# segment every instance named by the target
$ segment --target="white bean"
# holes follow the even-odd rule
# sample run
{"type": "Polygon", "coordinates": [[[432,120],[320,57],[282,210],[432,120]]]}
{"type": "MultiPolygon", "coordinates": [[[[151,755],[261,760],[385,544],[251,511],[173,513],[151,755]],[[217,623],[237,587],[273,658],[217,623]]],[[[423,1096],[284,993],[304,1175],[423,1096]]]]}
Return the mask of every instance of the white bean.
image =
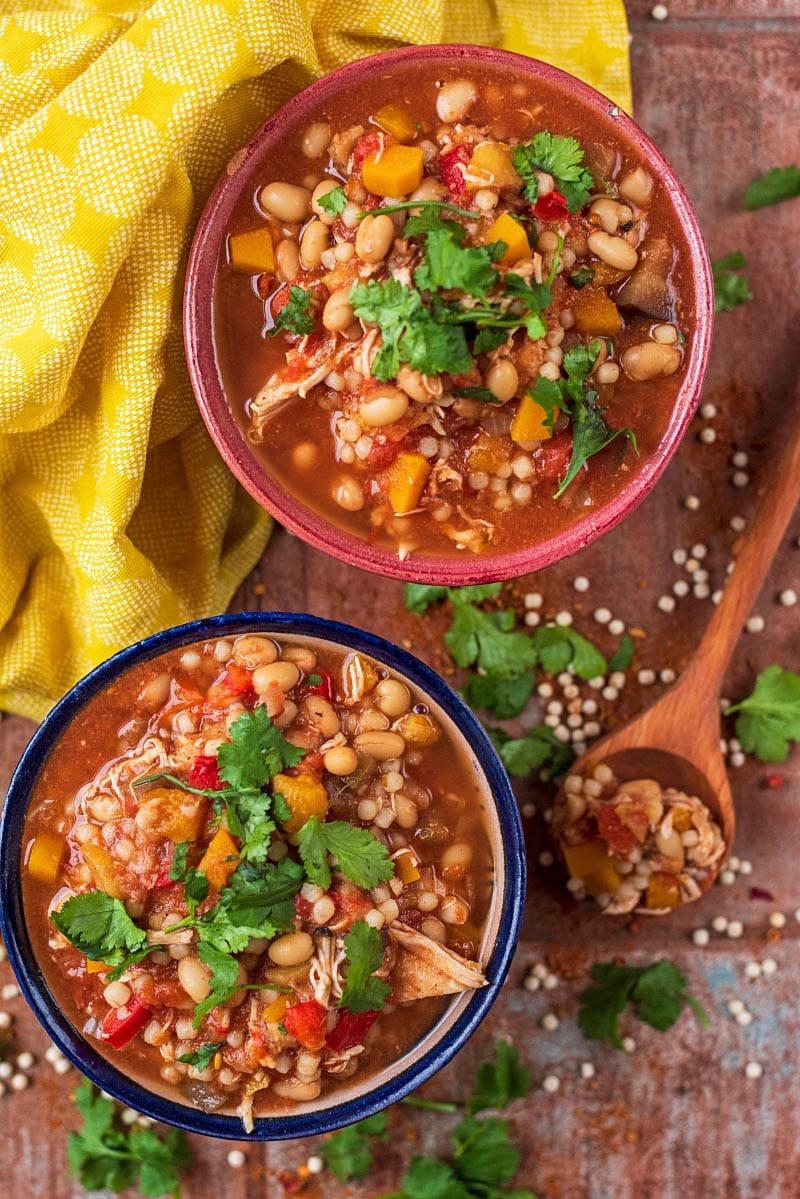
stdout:
{"type": "Polygon", "coordinates": [[[301,222],[308,217],[311,205],[311,192],[306,188],[277,180],[265,186],[259,194],[259,202],[263,210],[288,224],[301,222]]]}
{"type": "Polygon", "coordinates": [[[359,409],[359,414],[362,421],[370,427],[380,427],[392,424],[401,419],[408,410],[409,398],[404,391],[393,387],[384,387],[369,393],[368,397],[362,400],[359,409]]]}
{"type": "Polygon", "coordinates": [[[590,251],[604,262],[617,269],[627,271],[632,271],[638,261],[638,254],[634,247],[620,237],[613,236],[601,230],[594,230],[588,236],[587,241],[590,251]]]}
{"type": "Polygon", "coordinates": [[[439,91],[436,101],[436,111],[439,119],[447,123],[451,124],[461,121],[477,97],[477,90],[473,82],[467,79],[458,79],[446,83],[439,91]]]}
{"type": "Polygon", "coordinates": [[[316,159],[323,154],[331,139],[331,126],[327,121],[313,122],[306,130],[303,136],[301,144],[302,153],[309,159],[316,159]]]}

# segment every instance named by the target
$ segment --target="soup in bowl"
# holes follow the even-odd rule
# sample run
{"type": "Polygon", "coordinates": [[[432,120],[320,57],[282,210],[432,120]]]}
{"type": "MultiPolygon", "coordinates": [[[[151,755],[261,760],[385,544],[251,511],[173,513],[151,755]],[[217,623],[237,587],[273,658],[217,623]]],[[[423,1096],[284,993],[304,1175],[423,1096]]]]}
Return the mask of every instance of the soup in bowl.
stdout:
{"type": "Polygon", "coordinates": [[[710,340],[713,300],[708,261],[696,217],[675,174],[646,136],[616,105],[563,72],[515,54],[476,47],[406,48],[349,65],[314,84],[272,117],[230,167],[199,223],[187,276],[185,328],[189,369],[204,419],[227,462],[255,497],[305,540],[363,568],[418,581],[468,583],[517,575],[561,559],[608,529],[646,495],[680,441],[699,398],[710,340]]]}
{"type": "Polygon", "coordinates": [[[34,737],[15,774],[4,811],[0,851],[9,866],[1,883],[4,936],[23,991],[59,1047],[104,1090],[149,1115],[197,1132],[220,1136],[295,1137],[333,1128],[377,1110],[411,1090],[449,1059],[484,1015],[500,987],[514,949],[524,897],[524,864],[518,814],[503,770],[475,718],[434,672],[380,638],[311,617],[255,614],[214,618],[167,631],[122,652],[88,676],[54,710],[34,737]]]}

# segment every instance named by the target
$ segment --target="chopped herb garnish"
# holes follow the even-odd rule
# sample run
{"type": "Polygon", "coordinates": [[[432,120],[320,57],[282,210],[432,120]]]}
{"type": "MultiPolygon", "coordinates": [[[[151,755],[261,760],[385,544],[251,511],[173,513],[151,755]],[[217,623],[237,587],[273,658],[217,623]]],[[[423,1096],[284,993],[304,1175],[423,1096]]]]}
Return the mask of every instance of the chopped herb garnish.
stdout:
{"type": "Polygon", "coordinates": [[[306,684],[311,687],[318,687],[322,685],[323,679],[321,675],[313,672],[306,680],[306,684]]]}
{"type": "Polygon", "coordinates": [[[379,931],[361,920],[354,923],[350,932],[343,939],[348,964],[340,1006],[356,1014],[382,1010],[392,990],[391,983],[373,976],[383,963],[383,948],[379,931]]]}
{"type": "Polygon", "coordinates": [[[500,403],[497,397],[489,388],[477,386],[468,386],[453,389],[452,394],[457,397],[462,398],[469,398],[481,402],[491,404],[496,404],[500,403]]]}
{"type": "Polygon", "coordinates": [[[209,943],[201,943],[198,948],[198,957],[211,971],[209,980],[210,990],[209,996],[195,1007],[193,1022],[195,1028],[199,1027],[202,1020],[212,1009],[230,999],[237,989],[239,966],[237,960],[231,954],[219,950],[209,943]]]}
{"type": "Polygon", "coordinates": [[[594,186],[592,176],[584,164],[584,152],[577,140],[571,137],[559,137],[545,130],[536,134],[530,143],[516,146],[513,153],[514,167],[523,180],[525,197],[534,205],[538,198],[538,180],[535,171],[548,173],[553,176],[556,188],[565,198],[570,212],[575,212],[587,202],[594,186]]]}
{"type": "Polygon", "coordinates": [[[389,880],[394,875],[394,867],[386,847],[367,830],[342,821],[320,822],[315,816],[303,825],[298,834],[299,851],[309,880],[327,891],[331,882],[331,869],[328,863],[328,853],[336,859],[338,870],[359,887],[371,888],[389,880]]]}
{"type": "Polygon", "coordinates": [[[747,188],[744,199],[744,207],[749,210],[754,210],[781,202],[800,195],[800,167],[794,164],[781,167],[772,168],[752,181],[747,188]]]}
{"type": "Polygon", "coordinates": [[[743,252],[738,251],[711,262],[715,296],[715,312],[720,313],[730,311],[752,299],[752,295],[747,277],[741,272],[748,266],[743,252]]]}
{"type": "Polygon", "coordinates": [[[401,364],[406,363],[423,374],[434,375],[447,371],[454,373],[468,373],[473,366],[463,329],[456,326],[437,323],[425,306],[419,292],[391,278],[382,282],[373,280],[356,286],[350,291],[350,301],[357,316],[378,326],[382,335],[382,345],[372,364],[372,374],[382,382],[395,378],[401,364]]]}
{"type": "Polygon", "coordinates": [[[700,1023],[707,1028],[709,1024],[708,1016],[698,1001],[689,994],[685,977],[673,963],[667,960],[661,960],[643,968],[619,966],[611,962],[597,963],[592,967],[591,975],[596,985],[586,989],[579,995],[580,1009],[577,1023],[588,1039],[606,1040],[617,1048],[623,1047],[617,1020],[630,1003],[637,1017],[659,1031],[665,1031],[674,1025],[686,1004],[691,1006],[700,1023]]]}
{"type": "Polygon", "coordinates": [[[761,761],[778,762],[786,760],[789,752],[789,742],[800,742],[800,676],[775,664],[766,668],[758,677],[752,694],[726,710],[726,715],[737,714],[736,734],[745,752],[754,753],[761,761]]]}
{"type": "Polygon", "coordinates": [[[115,1105],[97,1091],[88,1080],[84,1080],[75,1091],[74,1100],[82,1119],[81,1130],[69,1133],[67,1151],[70,1171],[87,1191],[93,1192],[107,1189],[117,1193],[136,1185],[143,1196],[152,1197],[171,1195],[177,1198],[180,1192],[179,1174],[191,1164],[191,1150],[184,1133],[176,1129],[164,1129],[162,1135],[153,1128],[136,1125],[127,1128],[115,1119],[115,1105]]]}
{"type": "Polygon", "coordinates": [[[484,299],[499,281],[499,274],[492,264],[506,249],[500,242],[490,246],[464,247],[450,229],[433,229],[425,235],[425,258],[423,264],[415,270],[414,281],[421,290],[459,290],[473,297],[484,299]]]}
{"type": "Polygon", "coordinates": [[[473,1116],[484,1110],[503,1110],[514,1100],[526,1097],[531,1088],[531,1072],[521,1064],[517,1050],[511,1043],[501,1040],[496,1043],[494,1061],[482,1063],[477,1072],[472,1094],[467,1106],[468,1115],[473,1116]]]}
{"type": "Polygon", "coordinates": [[[345,208],[347,203],[347,198],[343,186],[339,186],[332,189],[320,197],[317,202],[320,208],[330,216],[335,217],[341,215],[345,208]]]}
{"type": "Polygon", "coordinates": [[[111,966],[119,966],[128,959],[131,953],[135,953],[145,947],[147,933],[134,924],[121,901],[99,890],[71,896],[59,910],[52,912],[51,919],[56,928],[82,953],[90,960],[103,962],[111,966]]]}
{"type": "Polygon", "coordinates": [[[208,1068],[208,1067],[218,1052],[222,1050],[225,1043],[224,1041],[203,1044],[199,1049],[182,1055],[175,1059],[179,1062],[191,1065],[201,1072],[208,1068]]]}
{"type": "Polygon", "coordinates": [[[530,670],[511,678],[500,678],[486,674],[471,674],[462,688],[462,694],[471,707],[492,712],[498,719],[507,720],[519,715],[525,708],[532,693],[534,682],[533,670],[530,670]]]}
{"type": "Polygon", "coordinates": [[[594,280],[596,271],[586,267],[582,267],[575,273],[567,277],[567,283],[577,290],[581,290],[594,280]]]}
{"type": "Polygon", "coordinates": [[[192,917],[195,913],[198,905],[207,898],[209,891],[209,883],[206,874],[192,867],[188,861],[190,846],[189,842],[182,842],[174,845],[172,865],[168,876],[170,881],[184,883],[184,897],[192,917]]]}
{"type": "Polygon", "coordinates": [[[513,776],[523,778],[546,770],[549,780],[564,774],[576,757],[570,746],[558,740],[548,726],[536,726],[525,733],[523,737],[515,738],[502,729],[487,727],[487,731],[507,771],[513,776]]]}
{"type": "Polygon", "coordinates": [[[364,1178],[369,1172],[373,1158],[369,1138],[373,1137],[384,1140],[388,1130],[388,1120],[385,1113],[381,1112],[335,1132],[322,1146],[321,1153],[326,1165],[334,1174],[340,1182],[344,1183],[356,1178],[364,1178]]]}
{"type": "Polygon", "coordinates": [[[571,627],[564,627],[557,625],[545,625],[539,627],[530,637],[538,662],[548,674],[556,675],[571,667],[578,676],[586,681],[603,675],[608,668],[605,658],[599,652],[588,640],[571,627]]]}
{"type": "Polygon", "coordinates": [[[624,671],[629,667],[633,659],[634,653],[634,644],[633,640],[629,634],[625,633],[621,638],[619,646],[608,662],[607,667],[608,672],[624,671]]]}
{"type": "Polygon", "coordinates": [[[294,333],[300,336],[312,333],[316,327],[314,318],[309,312],[309,307],[314,293],[293,285],[290,289],[288,301],[278,314],[273,327],[269,332],[269,336],[273,336],[283,331],[294,333]]]}

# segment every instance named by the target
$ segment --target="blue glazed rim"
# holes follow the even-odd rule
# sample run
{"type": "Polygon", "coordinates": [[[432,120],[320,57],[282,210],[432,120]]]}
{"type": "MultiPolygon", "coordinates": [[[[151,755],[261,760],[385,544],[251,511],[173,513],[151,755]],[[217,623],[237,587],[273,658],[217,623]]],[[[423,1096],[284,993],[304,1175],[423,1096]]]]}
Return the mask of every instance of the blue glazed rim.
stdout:
{"type": "Polygon", "coordinates": [[[489,1011],[509,970],[518,939],[524,906],[526,872],[523,835],[517,804],[504,769],[486,733],[468,707],[438,674],[407,652],[380,637],[345,624],[303,614],[257,612],[228,614],[194,621],[162,631],[120,651],[78,682],[56,705],[33,736],[13,773],[0,824],[0,926],[12,967],[23,994],[47,1034],[72,1063],[102,1090],[151,1118],[193,1133],[234,1140],[276,1140],[305,1137],[331,1131],[380,1111],[412,1092],[438,1072],[465,1044],[489,1011]],[[412,1064],[370,1092],[314,1112],[257,1117],[253,1133],[245,1134],[239,1117],[209,1113],[157,1095],[125,1075],[89,1045],[60,1009],[36,961],[26,927],[21,890],[21,862],[24,822],[30,796],[46,759],[65,730],[85,704],[128,669],[180,645],[222,635],[255,630],[268,633],[289,633],[324,639],[369,655],[407,677],[434,700],[458,728],[478,762],[494,799],[504,854],[505,877],[494,947],[485,969],[488,985],[473,992],[450,1028],[412,1064]]]}

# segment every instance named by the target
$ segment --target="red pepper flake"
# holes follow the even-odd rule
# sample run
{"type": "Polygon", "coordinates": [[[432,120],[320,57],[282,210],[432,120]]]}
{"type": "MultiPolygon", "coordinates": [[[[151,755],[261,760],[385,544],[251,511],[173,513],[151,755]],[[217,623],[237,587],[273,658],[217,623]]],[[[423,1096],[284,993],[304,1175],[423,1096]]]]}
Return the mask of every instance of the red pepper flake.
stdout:
{"type": "Polygon", "coordinates": [[[569,212],[567,201],[563,194],[554,190],[547,194],[539,197],[533,208],[534,215],[539,219],[550,222],[558,221],[568,216],[569,212]]]}
{"type": "Polygon", "coordinates": [[[308,1179],[299,1177],[298,1174],[288,1170],[281,1170],[278,1175],[278,1180],[286,1195],[295,1195],[301,1193],[305,1186],[308,1179]]]}
{"type": "Polygon", "coordinates": [[[756,899],[774,901],[774,895],[769,891],[760,887],[751,887],[749,890],[749,897],[752,899],[756,899]]]}
{"type": "Polygon", "coordinates": [[[783,775],[779,773],[767,775],[764,781],[768,789],[779,789],[783,787],[785,782],[785,779],[783,775]]]}

